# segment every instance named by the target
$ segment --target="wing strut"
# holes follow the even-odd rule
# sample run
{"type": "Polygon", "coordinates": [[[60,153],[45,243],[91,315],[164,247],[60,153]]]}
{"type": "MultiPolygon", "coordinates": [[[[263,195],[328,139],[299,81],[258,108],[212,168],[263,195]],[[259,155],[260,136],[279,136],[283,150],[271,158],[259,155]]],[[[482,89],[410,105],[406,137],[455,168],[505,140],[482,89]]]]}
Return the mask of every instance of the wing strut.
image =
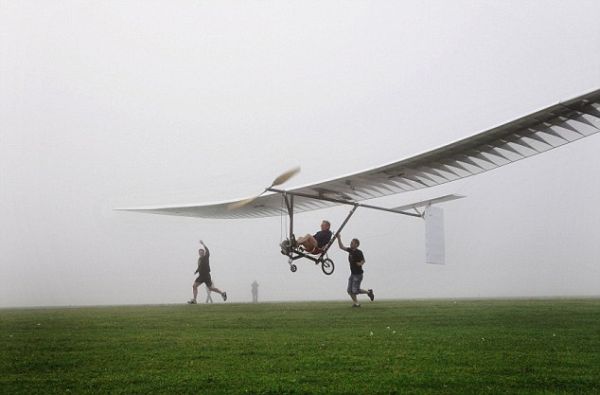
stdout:
{"type": "Polygon", "coordinates": [[[295,237],[293,231],[293,209],[294,195],[290,195],[288,200],[288,194],[284,193],[282,195],[284,199],[287,208],[290,221],[289,238],[295,241],[295,237]]]}
{"type": "Polygon", "coordinates": [[[359,206],[357,203],[351,210],[347,216],[346,218],[332,237],[331,239],[325,247],[326,252],[327,251],[333,243],[336,238],[340,235],[342,230],[345,226],[349,220],[350,218],[359,206]]]}

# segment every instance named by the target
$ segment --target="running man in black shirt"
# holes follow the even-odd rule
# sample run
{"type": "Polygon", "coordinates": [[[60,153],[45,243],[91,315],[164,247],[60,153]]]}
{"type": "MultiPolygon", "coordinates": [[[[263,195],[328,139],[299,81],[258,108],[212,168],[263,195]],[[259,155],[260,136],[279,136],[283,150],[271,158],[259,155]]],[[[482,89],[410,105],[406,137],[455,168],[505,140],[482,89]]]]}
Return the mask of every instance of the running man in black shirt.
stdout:
{"type": "Polygon", "coordinates": [[[364,256],[361,250],[357,249],[360,243],[358,239],[354,238],[351,242],[350,249],[344,246],[341,240],[341,235],[337,236],[339,248],[349,253],[348,257],[350,266],[351,274],[348,281],[347,291],[353,302],[353,307],[360,307],[356,295],[361,294],[367,294],[372,302],[374,299],[374,294],[372,289],[366,290],[360,288],[363,277],[363,266],[365,262],[364,256]]]}
{"type": "Polygon", "coordinates": [[[215,287],[213,285],[210,273],[210,269],[209,260],[210,254],[209,250],[202,240],[200,240],[200,243],[204,248],[199,249],[198,267],[194,274],[197,273],[199,274],[195,281],[193,285],[193,299],[187,302],[190,304],[196,304],[197,302],[198,287],[203,283],[205,283],[207,287],[209,294],[211,290],[212,291],[220,294],[225,302],[227,299],[227,293],[222,291],[215,287]]]}

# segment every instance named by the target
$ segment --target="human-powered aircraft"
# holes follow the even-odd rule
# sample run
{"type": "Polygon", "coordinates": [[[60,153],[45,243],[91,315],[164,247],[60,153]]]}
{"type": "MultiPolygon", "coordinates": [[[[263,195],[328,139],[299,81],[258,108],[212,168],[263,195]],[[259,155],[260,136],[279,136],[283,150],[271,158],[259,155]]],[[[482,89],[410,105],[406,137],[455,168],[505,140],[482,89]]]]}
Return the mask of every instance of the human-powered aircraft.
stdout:
{"type": "Polygon", "coordinates": [[[426,263],[444,264],[443,216],[441,208],[433,205],[463,197],[456,195],[446,195],[397,207],[384,207],[363,203],[372,199],[435,186],[478,174],[536,155],[600,132],[600,89],[554,105],[504,124],[460,140],[405,159],[360,172],[304,186],[287,189],[278,188],[298,172],[299,168],[283,173],[258,195],[249,198],[209,204],[194,204],[179,206],[145,207],[120,209],[137,212],[192,217],[229,219],[240,218],[254,218],[285,215],[289,216],[289,229],[287,238],[281,245],[281,252],[287,256],[291,271],[295,272],[298,268],[294,263],[297,259],[306,258],[320,265],[326,275],[334,272],[334,264],[326,253],[358,207],[373,209],[425,220],[426,240],[426,263]],[[351,206],[350,212],[327,244],[318,250],[306,251],[296,245],[294,231],[294,214],[337,205],[351,206]]]}

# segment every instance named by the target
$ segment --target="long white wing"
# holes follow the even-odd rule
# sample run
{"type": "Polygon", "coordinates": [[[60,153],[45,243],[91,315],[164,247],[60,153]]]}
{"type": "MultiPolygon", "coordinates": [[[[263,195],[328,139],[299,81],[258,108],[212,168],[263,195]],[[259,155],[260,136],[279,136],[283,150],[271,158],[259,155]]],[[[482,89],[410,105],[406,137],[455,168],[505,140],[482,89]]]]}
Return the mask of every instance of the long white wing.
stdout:
{"type": "MultiPolygon", "coordinates": [[[[288,190],[288,194],[298,194],[349,201],[360,201],[435,186],[488,171],[538,154],[600,132],[600,89],[557,104],[491,129],[427,152],[399,161],[358,173],[288,190]]],[[[141,212],[160,214],[210,218],[242,218],[276,216],[287,212],[281,194],[267,193],[244,207],[229,209],[232,201],[210,204],[169,207],[153,207],[126,209],[141,212]]],[[[337,205],[331,202],[299,196],[294,196],[294,212],[301,212],[337,205]]]]}

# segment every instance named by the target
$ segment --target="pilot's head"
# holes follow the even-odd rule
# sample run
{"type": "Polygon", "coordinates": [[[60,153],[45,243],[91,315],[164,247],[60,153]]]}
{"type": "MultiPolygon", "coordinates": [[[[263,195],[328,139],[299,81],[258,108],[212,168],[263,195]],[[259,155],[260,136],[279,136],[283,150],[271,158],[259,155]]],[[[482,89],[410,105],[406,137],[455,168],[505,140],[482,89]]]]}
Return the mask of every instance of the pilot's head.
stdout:
{"type": "Polygon", "coordinates": [[[199,249],[198,252],[200,257],[203,257],[205,254],[205,250],[203,249],[199,249]]]}
{"type": "Polygon", "coordinates": [[[352,249],[356,249],[360,245],[360,241],[357,239],[355,238],[351,240],[351,242],[350,246],[352,249]]]}
{"type": "Polygon", "coordinates": [[[324,230],[329,230],[330,228],[330,222],[326,220],[323,220],[321,224],[321,230],[326,231],[324,230]]]}

